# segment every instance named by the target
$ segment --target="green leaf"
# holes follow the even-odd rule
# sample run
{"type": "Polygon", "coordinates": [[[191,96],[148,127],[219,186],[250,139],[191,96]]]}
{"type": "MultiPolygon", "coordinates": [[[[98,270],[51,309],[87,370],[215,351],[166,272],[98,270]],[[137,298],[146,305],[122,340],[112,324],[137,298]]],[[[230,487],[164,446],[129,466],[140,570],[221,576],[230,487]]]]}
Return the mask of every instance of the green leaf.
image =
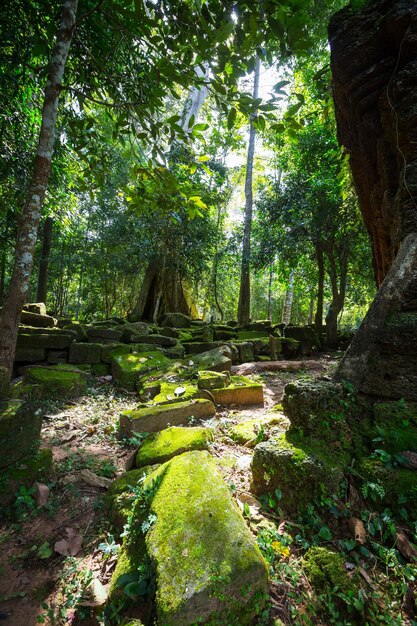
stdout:
{"type": "Polygon", "coordinates": [[[197,158],[197,162],[202,163],[206,162],[210,160],[210,156],[206,155],[202,155],[197,158]]]}
{"type": "Polygon", "coordinates": [[[209,128],[209,124],[205,123],[199,123],[194,125],[193,130],[198,131],[203,131],[208,129],[209,128]]]}
{"type": "Polygon", "coordinates": [[[237,114],[237,111],[235,107],[232,107],[229,112],[228,114],[227,121],[227,126],[230,131],[233,127],[234,126],[237,114]]]}
{"type": "Polygon", "coordinates": [[[280,92],[282,92],[284,87],[290,84],[290,81],[286,80],[281,80],[273,86],[273,91],[280,92]]]}

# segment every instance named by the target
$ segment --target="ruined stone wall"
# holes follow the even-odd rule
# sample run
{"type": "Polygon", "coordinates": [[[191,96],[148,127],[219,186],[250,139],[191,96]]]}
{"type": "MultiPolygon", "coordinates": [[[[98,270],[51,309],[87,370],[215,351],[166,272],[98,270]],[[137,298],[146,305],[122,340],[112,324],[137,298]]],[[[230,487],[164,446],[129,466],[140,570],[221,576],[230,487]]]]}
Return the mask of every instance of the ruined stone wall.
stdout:
{"type": "Polygon", "coordinates": [[[352,172],[366,226],[372,239],[374,268],[377,284],[381,284],[405,236],[417,229],[417,0],[372,0],[361,10],[356,12],[347,8],[336,14],[330,24],[329,33],[331,47],[334,94],[339,141],[350,154],[352,172]]]}

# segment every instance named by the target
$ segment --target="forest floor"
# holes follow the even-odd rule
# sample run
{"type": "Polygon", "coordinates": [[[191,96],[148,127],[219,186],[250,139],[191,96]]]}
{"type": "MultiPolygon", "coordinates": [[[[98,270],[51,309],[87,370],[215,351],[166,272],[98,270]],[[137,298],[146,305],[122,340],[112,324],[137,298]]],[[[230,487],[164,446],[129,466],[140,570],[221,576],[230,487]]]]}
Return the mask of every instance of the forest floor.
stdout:
{"type": "MultiPolygon", "coordinates": [[[[131,467],[136,447],[118,438],[117,430],[119,413],[137,404],[137,395],[114,388],[106,379],[96,379],[88,394],[75,402],[45,402],[45,415],[42,432],[42,447],[52,447],[55,468],[47,503],[39,507],[34,490],[22,489],[14,505],[13,520],[0,525],[0,622],[8,626],[33,626],[38,623],[75,626],[79,624],[92,625],[102,622],[88,616],[101,605],[117,559],[117,545],[104,509],[104,497],[108,483],[131,467]]],[[[255,535],[262,534],[261,548],[272,556],[278,576],[272,578],[270,623],[279,618],[284,623],[321,624],[346,622],[328,622],[306,616],[298,622],[293,621],[294,611],[300,615],[304,613],[312,592],[300,566],[301,548],[289,547],[292,542],[290,532],[297,532],[297,525],[286,521],[269,506],[259,502],[250,492],[250,467],[253,451],[250,447],[238,445],[227,435],[229,426],[245,420],[261,418],[281,401],[284,387],[291,380],[329,375],[333,372],[339,355],[324,356],[319,361],[311,363],[312,369],[286,372],[254,372],[249,376],[264,383],[264,406],[258,408],[220,409],[209,425],[215,428],[215,439],[211,451],[223,476],[255,535]],[[273,542],[277,527],[280,536],[288,536],[288,544],[273,542]]],[[[379,623],[406,624],[411,622],[382,621],[379,623]]],[[[286,419],[282,414],[282,425],[274,428],[286,428],[286,419]]]]}

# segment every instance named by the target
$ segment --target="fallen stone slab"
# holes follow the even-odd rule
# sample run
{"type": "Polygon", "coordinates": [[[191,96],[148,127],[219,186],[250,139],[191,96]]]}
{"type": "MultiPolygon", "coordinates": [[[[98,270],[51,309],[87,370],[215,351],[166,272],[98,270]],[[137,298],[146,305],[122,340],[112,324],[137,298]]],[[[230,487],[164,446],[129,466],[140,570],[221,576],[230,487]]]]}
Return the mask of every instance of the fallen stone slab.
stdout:
{"type": "Polygon", "coordinates": [[[34,332],[28,332],[28,329],[21,329],[18,334],[17,343],[17,348],[34,348],[53,349],[60,350],[68,348],[75,339],[77,335],[72,331],[68,331],[57,329],[53,331],[43,332],[38,329],[34,332]]]}
{"type": "Polygon", "coordinates": [[[91,343],[95,343],[108,344],[117,342],[121,340],[123,332],[123,330],[118,328],[87,327],[87,331],[88,341],[91,343]]]}
{"type": "Polygon", "coordinates": [[[159,369],[165,369],[171,364],[171,360],[159,351],[155,350],[153,351],[118,355],[112,359],[112,375],[114,380],[117,385],[131,391],[135,390],[139,379],[146,374],[159,369]]]}
{"type": "Polygon", "coordinates": [[[30,392],[31,396],[38,398],[49,398],[66,399],[78,397],[86,393],[86,377],[82,372],[72,370],[57,366],[46,367],[38,366],[25,368],[23,382],[26,385],[31,385],[30,392]]]}
{"type": "Polygon", "coordinates": [[[302,370],[305,369],[322,371],[324,368],[323,363],[317,360],[289,361],[281,360],[283,361],[266,361],[251,363],[244,363],[233,368],[233,373],[240,375],[245,375],[271,371],[272,372],[278,371],[281,372],[302,370]]]}
{"type": "Polygon", "coordinates": [[[51,316],[34,313],[27,311],[22,311],[21,318],[21,324],[37,327],[54,328],[57,324],[57,320],[51,316]]]}
{"type": "Polygon", "coordinates": [[[138,451],[136,457],[136,468],[163,463],[180,454],[193,450],[203,450],[208,448],[211,441],[213,441],[213,433],[212,429],[201,427],[170,427],[159,432],[149,435],[144,441],[138,451]]]}
{"type": "Polygon", "coordinates": [[[232,405],[245,406],[263,405],[263,384],[255,383],[248,378],[241,376],[232,376],[229,386],[219,389],[212,389],[211,392],[216,402],[217,403],[226,406],[232,405]]]}
{"type": "Polygon", "coordinates": [[[257,419],[251,419],[243,421],[231,427],[229,431],[229,435],[233,440],[242,445],[246,445],[252,448],[263,439],[257,440],[263,430],[268,430],[274,427],[279,427],[282,429],[288,429],[290,422],[283,414],[274,413],[261,416],[257,419]]]}
{"type": "Polygon", "coordinates": [[[197,355],[193,355],[188,362],[190,364],[197,367],[200,370],[209,370],[219,372],[224,372],[222,371],[230,372],[232,364],[232,352],[229,346],[224,345],[214,349],[197,355]]]}
{"type": "Polygon", "coordinates": [[[153,345],[158,345],[164,347],[172,347],[177,345],[177,339],[163,335],[151,334],[153,335],[135,335],[135,342],[140,343],[145,343],[153,345]]]}
{"type": "Polygon", "coordinates": [[[117,587],[117,582],[135,571],[144,557],[150,559],[156,591],[155,600],[156,623],[160,626],[186,626],[199,623],[221,624],[236,623],[243,625],[251,624],[264,607],[268,583],[268,568],[252,535],[210,455],[204,451],[190,451],[175,457],[147,476],[143,484],[147,497],[148,507],[146,511],[137,507],[132,523],[135,541],[124,541],[118,563],[111,584],[111,589],[117,587]],[[142,542],[139,535],[144,522],[150,515],[154,521],[142,542]]]}
{"type": "Polygon", "coordinates": [[[126,344],[110,343],[112,344],[103,345],[101,353],[101,359],[104,363],[111,364],[114,358],[122,355],[131,353],[131,346],[126,344]]]}
{"type": "Polygon", "coordinates": [[[180,313],[166,313],[159,321],[160,326],[172,327],[175,328],[189,328],[191,325],[191,317],[180,313]]]}
{"type": "Polygon", "coordinates": [[[11,400],[0,402],[0,468],[4,468],[27,456],[36,452],[39,446],[39,442],[42,420],[42,413],[32,405],[19,400],[11,400]]]}
{"type": "Polygon", "coordinates": [[[123,435],[128,435],[132,432],[155,432],[160,431],[170,426],[188,423],[191,418],[197,420],[210,418],[214,416],[216,412],[214,405],[210,400],[204,399],[196,399],[194,400],[165,405],[158,405],[150,407],[144,407],[123,412],[120,417],[120,430],[123,435]]]}

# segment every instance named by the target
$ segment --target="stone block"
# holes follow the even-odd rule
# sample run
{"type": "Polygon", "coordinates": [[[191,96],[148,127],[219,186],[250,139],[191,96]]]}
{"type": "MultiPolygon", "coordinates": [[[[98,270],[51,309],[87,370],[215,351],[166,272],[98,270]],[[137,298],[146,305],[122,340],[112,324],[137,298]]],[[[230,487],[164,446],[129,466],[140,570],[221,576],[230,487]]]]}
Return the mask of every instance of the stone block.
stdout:
{"type": "Polygon", "coordinates": [[[196,399],[191,401],[177,402],[172,404],[158,405],[151,407],[146,407],[125,411],[120,418],[120,430],[122,434],[127,435],[133,432],[155,432],[163,430],[169,426],[187,424],[191,418],[196,420],[212,418],[215,414],[215,407],[211,401],[204,399],[196,399]]]}
{"type": "Polygon", "coordinates": [[[97,363],[101,362],[101,358],[102,344],[96,343],[73,343],[70,348],[69,355],[69,362],[74,364],[81,363],[90,364],[97,363]]]}
{"type": "Polygon", "coordinates": [[[8,401],[0,402],[0,468],[4,468],[37,451],[39,447],[39,442],[42,420],[42,413],[32,405],[19,400],[10,400],[8,401]]]}

